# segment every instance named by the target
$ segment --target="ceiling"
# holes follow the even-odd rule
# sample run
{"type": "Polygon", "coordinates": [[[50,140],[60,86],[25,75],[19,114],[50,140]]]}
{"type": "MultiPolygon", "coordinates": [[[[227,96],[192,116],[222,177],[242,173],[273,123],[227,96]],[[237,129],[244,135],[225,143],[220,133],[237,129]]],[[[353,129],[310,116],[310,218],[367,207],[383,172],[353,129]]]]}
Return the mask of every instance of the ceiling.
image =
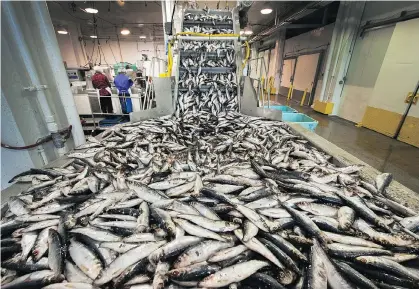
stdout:
{"type": "MultiPolygon", "coordinates": [[[[328,5],[318,9],[302,18],[291,22],[294,24],[319,24],[319,27],[327,25],[335,22],[336,20],[338,10],[340,3],[339,1],[334,1],[328,5]]],[[[312,30],[317,28],[295,28],[291,29],[287,29],[286,38],[294,37],[300,34],[305,33],[312,30]]]]}
{"type": "Polygon", "coordinates": [[[248,12],[247,16],[248,20],[248,27],[252,27],[253,34],[256,34],[275,24],[275,16],[279,18],[283,17],[289,13],[294,9],[305,6],[307,2],[301,1],[254,1],[248,12]],[[271,14],[263,15],[260,11],[264,8],[270,8],[274,10],[271,14]]]}
{"type": "MultiPolygon", "coordinates": [[[[54,25],[59,26],[65,26],[72,22],[80,24],[82,34],[85,39],[90,39],[90,35],[96,35],[100,38],[110,39],[115,40],[118,36],[121,41],[139,41],[139,35],[146,35],[147,39],[144,41],[155,40],[163,41],[163,25],[161,1],[120,1],[47,1],[48,8],[54,25]],[[96,14],[90,14],[81,10],[93,6],[100,11],[96,14]],[[120,34],[121,28],[126,28],[130,30],[131,34],[125,36],[120,34]]],[[[182,4],[189,7],[193,2],[200,9],[207,7],[210,9],[231,9],[236,6],[237,1],[211,1],[177,1],[177,4],[182,4]]]]}
{"type": "MultiPolygon", "coordinates": [[[[247,14],[247,27],[250,27],[254,35],[275,25],[275,18],[279,19],[279,21],[288,17],[304,8],[309,4],[313,4],[313,2],[305,1],[254,1],[247,14]],[[260,14],[261,9],[268,8],[274,9],[272,13],[267,15],[260,14]]],[[[319,8],[310,8],[311,12],[302,18],[290,22],[294,24],[309,24],[304,28],[294,28],[286,30],[286,38],[290,38],[315,29],[315,28],[308,26],[313,24],[319,27],[335,22],[340,1],[334,1],[327,5],[318,5],[319,8]]]]}
{"type": "Polygon", "coordinates": [[[140,35],[146,35],[148,40],[159,39],[163,39],[162,9],[160,1],[48,1],[47,4],[54,25],[66,25],[71,22],[80,24],[82,35],[87,38],[91,35],[95,34],[102,38],[108,38],[113,39],[117,37],[117,33],[121,41],[127,40],[131,41],[138,40],[140,35]],[[93,6],[100,11],[96,14],[90,14],[81,10],[93,6]],[[131,34],[126,36],[120,34],[121,28],[126,28],[130,30],[131,34]]]}
{"type": "MultiPolygon", "coordinates": [[[[48,8],[54,25],[60,25],[64,26],[74,22],[80,24],[81,32],[84,38],[89,39],[90,35],[97,35],[101,38],[116,40],[117,35],[121,41],[139,41],[139,35],[146,35],[146,41],[154,40],[163,41],[163,35],[162,12],[161,1],[119,1],[47,1],[48,8]],[[100,11],[96,14],[90,14],[83,11],[83,9],[93,6],[100,11]],[[121,28],[126,28],[130,30],[131,34],[125,36],[120,34],[121,28]]],[[[285,18],[302,9],[310,3],[309,1],[254,1],[247,13],[247,27],[251,29],[254,35],[275,25],[275,18],[280,20],[285,18]],[[269,7],[274,11],[267,15],[260,14],[260,10],[269,7]]],[[[311,14],[304,16],[304,18],[294,21],[295,24],[319,24],[326,25],[335,21],[339,5],[339,1],[335,1],[325,7],[318,9],[313,9],[311,14]]],[[[178,1],[177,4],[189,5],[192,3],[196,3],[200,9],[207,7],[211,9],[230,9],[236,6],[236,1],[178,1]]],[[[295,28],[291,29],[287,29],[286,39],[312,30],[314,28],[295,28]]]]}

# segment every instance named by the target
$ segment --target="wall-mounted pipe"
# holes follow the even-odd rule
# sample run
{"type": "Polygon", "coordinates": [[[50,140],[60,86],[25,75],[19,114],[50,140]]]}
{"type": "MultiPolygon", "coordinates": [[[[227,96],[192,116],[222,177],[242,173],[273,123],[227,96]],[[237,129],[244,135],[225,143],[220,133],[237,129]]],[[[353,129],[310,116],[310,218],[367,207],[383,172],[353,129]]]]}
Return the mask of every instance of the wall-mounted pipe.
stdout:
{"type": "Polygon", "coordinates": [[[362,37],[367,30],[376,29],[397,23],[414,19],[419,18],[419,11],[416,11],[410,14],[405,14],[408,12],[404,11],[401,14],[401,16],[396,18],[384,20],[372,23],[366,23],[365,25],[361,27],[361,31],[360,36],[362,37]]]}

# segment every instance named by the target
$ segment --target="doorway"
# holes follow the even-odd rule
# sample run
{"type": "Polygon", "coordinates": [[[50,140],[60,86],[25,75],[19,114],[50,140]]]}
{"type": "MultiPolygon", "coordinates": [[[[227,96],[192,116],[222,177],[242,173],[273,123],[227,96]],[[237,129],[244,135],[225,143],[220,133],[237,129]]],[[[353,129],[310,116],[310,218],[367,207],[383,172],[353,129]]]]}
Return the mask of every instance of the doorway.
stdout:
{"type": "Polygon", "coordinates": [[[284,59],[284,63],[280,89],[279,91],[280,95],[287,97],[291,101],[299,103],[303,105],[308,106],[313,103],[314,96],[322,59],[323,51],[314,53],[295,56],[284,59]]]}

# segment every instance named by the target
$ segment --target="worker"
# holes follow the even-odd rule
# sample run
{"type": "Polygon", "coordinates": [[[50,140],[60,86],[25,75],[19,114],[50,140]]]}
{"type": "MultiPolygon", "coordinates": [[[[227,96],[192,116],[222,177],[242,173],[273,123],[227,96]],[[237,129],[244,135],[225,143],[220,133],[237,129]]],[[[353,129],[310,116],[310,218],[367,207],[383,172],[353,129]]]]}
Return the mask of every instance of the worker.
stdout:
{"type": "Polygon", "coordinates": [[[132,69],[130,65],[126,65],[125,70],[126,68],[126,73],[127,77],[134,81],[136,77],[136,74],[133,69],[132,69]]]}
{"type": "Polygon", "coordinates": [[[118,96],[120,96],[120,100],[122,111],[125,114],[132,112],[132,105],[131,98],[126,98],[127,96],[130,97],[130,88],[133,84],[133,81],[126,75],[126,71],[125,68],[119,68],[118,71],[118,75],[114,78],[114,83],[118,90],[118,96]]]}
{"type": "Polygon", "coordinates": [[[95,69],[95,73],[92,77],[92,84],[95,89],[99,90],[100,102],[101,109],[103,113],[113,113],[113,109],[111,97],[111,85],[108,79],[103,73],[103,69],[97,66],[96,65],[95,69]]]}

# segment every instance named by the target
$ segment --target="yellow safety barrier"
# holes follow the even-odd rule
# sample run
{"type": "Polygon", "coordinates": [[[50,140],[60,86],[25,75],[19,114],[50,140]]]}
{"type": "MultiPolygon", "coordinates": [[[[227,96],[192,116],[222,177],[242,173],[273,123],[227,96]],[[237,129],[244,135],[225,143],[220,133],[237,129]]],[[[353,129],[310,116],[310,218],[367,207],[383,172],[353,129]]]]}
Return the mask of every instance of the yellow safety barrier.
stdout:
{"type": "Polygon", "coordinates": [[[274,78],[275,77],[271,76],[268,81],[268,87],[270,88],[268,88],[271,94],[275,94],[274,83],[274,78]]]}
{"type": "Polygon", "coordinates": [[[334,105],[334,103],[328,102],[323,102],[315,99],[313,108],[314,110],[327,115],[332,113],[334,105]]]}
{"type": "Polygon", "coordinates": [[[300,101],[300,106],[303,106],[306,96],[307,92],[308,89],[306,88],[303,94],[301,102],[300,101]]]}
{"type": "Polygon", "coordinates": [[[289,89],[287,97],[287,101],[289,101],[292,97],[293,89],[293,85],[291,84],[289,88],[289,89]]]}
{"type": "Polygon", "coordinates": [[[287,101],[286,102],[288,106],[291,99],[292,99],[294,87],[293,84],[291,84],[289,89],[287,97],[287,101]]]}
{"type": "Polygon", "coordinates": [[[250,56],[250,49],[249,45],[247,41],[245,41],[246,51],[246,55],[242,65],[242,69],[244,68],[250,56]]]}

